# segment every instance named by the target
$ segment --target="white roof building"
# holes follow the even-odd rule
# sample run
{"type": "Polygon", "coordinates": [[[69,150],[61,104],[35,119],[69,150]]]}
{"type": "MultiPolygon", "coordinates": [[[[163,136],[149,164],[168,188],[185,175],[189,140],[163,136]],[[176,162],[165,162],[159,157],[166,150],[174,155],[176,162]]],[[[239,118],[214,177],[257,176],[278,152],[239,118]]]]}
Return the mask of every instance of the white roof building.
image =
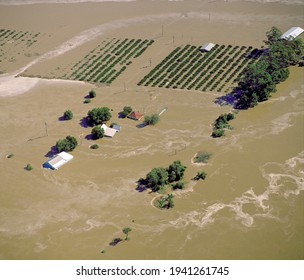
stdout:
{"type": "Polygon", "coordinates": [[[301,27],[293,27],[291,28],[279,37],[282,39],[292,40],[298,36],[303,32],[304,32],[304,28],[303,30],[301,27]]]}
{"type": "Polygon", "coordinates": [[[211,43],[205,43],[205,44],[201,46],[199,50],[202,51],[207,52],[211,50],[215,45],[216,44],[209,42],[211,43]]]}
{"type": "Polygon", "coordinates": [[[107,127],[104,123],[101,127],[102,128],[104,129],[104,136],[111,137],[111,138],[115,136],[113,135],[115,135],[117,131],[116,129],[107,127]]]}
{"type": "Polygon", "coordinates": [[[46,168],[50,168],[56,170],[63,165],[73,159],[73,157],[72,155],[67,153],[68,152],[61,152],[53,157],[42,165],[44,166],[42,167],[46,168]]]}

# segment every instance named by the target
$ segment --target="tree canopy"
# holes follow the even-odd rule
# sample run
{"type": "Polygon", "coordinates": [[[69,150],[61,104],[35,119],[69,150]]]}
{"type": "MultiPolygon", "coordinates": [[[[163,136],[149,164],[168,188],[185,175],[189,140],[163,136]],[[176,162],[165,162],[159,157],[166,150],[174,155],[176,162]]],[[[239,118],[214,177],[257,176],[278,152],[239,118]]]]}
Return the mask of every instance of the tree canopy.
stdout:
{"type": "Polygon", "coordinates": [[[68,152],[74,150],[78,144],[77,139],[75,137],[71,136],[67,136],[65,139],[59,140],[56,143],[56,147],[59,152],[65,151],[68,152]]]}
{"type": "Polygon", "coordinates": [[[71,120],[73,118],[73,114],[71,110],[66,110],[63,115],[64,119],[67,120],[71,120]]]}
{"type": "Polygon", "coordinates": [[[123,111],[121,113],[123,118],[124,118],[133,111],[132,107],[130,106],[124,106],[123,111]]]}
{"type": "Polygon", "coordinates": [[[238,84],[238,91],[240,92],[237,107],[245,109],[256,106],[260,102],[268,100],[272,93],[276,91],[276,84],[286,80],[289,75],[288,67],[291,65],[295,65],[299,63],[304,53],[304,45],[302,40],[298,38],[290,40],[281,39],[282,32],[274,26],[272,29],[266,33],[267,40],[264,41],[268,47],[268,48],[264,50],[262,57],[255,63],[248,65],[243,72],[238,84]]]}
{"type": "Polygon", "coordinates": [[[167,168],[168,176],[168,181],[171,182],[178,181],[182,179],[184,175],[185,169],[186,171],[186,166],[185,166],[178,160],[176,161],[175,161],[167,168]]]}
{"type": "Polygon", "coordinates": [[[89,111],[88,110],[87,118],[88,122],[91,126],[98,125],[104,123],[109,120],[112,116],[109,108],[107,107],[101,107],[99,108],[95,108],[89,111]]]}
{"type": "Polygon", "coordinates": [[[104,137],[104,129],[100,127],[102,126],[99,125],[97,126],[95,126],[92,130],[91,132],[94,139],[99,139],[104,137]]]}
{"type": "Polygon", "coordinates": [[[153,114],[150,116],[146,115],[144,118],[144,121],[149,125],[155,125],[159,120],[159,115],[157,114],[153,114]]]}

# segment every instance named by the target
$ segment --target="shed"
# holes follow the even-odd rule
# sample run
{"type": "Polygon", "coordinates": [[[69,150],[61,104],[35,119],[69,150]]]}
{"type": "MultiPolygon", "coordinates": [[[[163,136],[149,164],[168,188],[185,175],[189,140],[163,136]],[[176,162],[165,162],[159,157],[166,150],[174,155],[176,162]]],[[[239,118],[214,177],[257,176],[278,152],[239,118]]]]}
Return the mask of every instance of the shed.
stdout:
{"type": "Polygon", "coordinates": [[[208,42],[210,43],[205,43],[205,44],[201,46],[199,50],[203,52],[209,52],[215,45],[214,43],[208,42]]]}
{"type": "Polygon", "coordinates": [[[113,128],[111,128],[107,126],[104,124],[100,127],[103,128],[104,132],[104,136],[108,137],[112,137],[110,138],[114,137],[115,133],[116,135],[117,130],[113,128]]]}
{"type": "Polygon", "coordinates": [[[291,28],[279,37],[282,39],[291,40],[292,40],[297,37],[303,32],[304,32],[304,28],[303,30],[301,27],[293,27],[291,28]]]}
{"type": "Polygon", "coordinates": [[[118,132],[121,130],[121,126],[119,125],[114,124],[112,127],[114,129],[118,132]]]}
{"type": "Polygon", "coordinates": [[[137,111],[135,111],[131,112],[128,116],[127,114],[127,117],[134,120],[139,120],[143,117],[143,113],[142,115],[141,113],[137,111]]]}
{"type": "Polygon", "coordinates": [[[66,152],[61,152],[53,157],[49,160],[43,164],[44,169],[45,168],[49,168],[55,170],[56,170],[63,165],[73,159],[73,156],[70,154],[66,152]]]}

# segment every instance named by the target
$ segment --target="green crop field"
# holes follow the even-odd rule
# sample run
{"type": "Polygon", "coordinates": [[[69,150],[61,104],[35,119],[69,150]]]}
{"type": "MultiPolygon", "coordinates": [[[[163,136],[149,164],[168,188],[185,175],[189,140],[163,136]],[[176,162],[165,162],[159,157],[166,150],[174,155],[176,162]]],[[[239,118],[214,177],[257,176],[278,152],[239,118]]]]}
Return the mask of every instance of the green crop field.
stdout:
{"type": "Polygon", "coordinates": [[[15,62],[21,55],[28,56],[34,55],[31,52],[31,47],[36,44],[38,40],[41,35],[40,33],[33,33],[26,31],[20,31],[5,29],[0,29],[0,64],[6,62],[15,62]]]}
{"type": "Polygon", "coordinates": [[[154,41],[153,40],[131,39],[110,39],[104,41],[88,53],[81,59],[73,64],[72,67],[66,68],[64,70],[65,75],[56,75],[56,78],[73,80],[77,80],[100,84],[111,84],[118,76],[122,74],[133,61],[135,59],[141,55],[154,41]]]}
{"type": "Polygon", "coordinates": [[[252,47],[224,45],[217,45],[210,51],[206,53],[202,53],[197,46],[185,45],[176,48],[163,60],[146,75],[137,85],[142,86],[163,87],[167,88],[193,90],[204,91],[227,91],[241,73],[243,68],[248,64],[254,62],[254,59],[246,57],[246,54],[251,51],[252,47]]]}

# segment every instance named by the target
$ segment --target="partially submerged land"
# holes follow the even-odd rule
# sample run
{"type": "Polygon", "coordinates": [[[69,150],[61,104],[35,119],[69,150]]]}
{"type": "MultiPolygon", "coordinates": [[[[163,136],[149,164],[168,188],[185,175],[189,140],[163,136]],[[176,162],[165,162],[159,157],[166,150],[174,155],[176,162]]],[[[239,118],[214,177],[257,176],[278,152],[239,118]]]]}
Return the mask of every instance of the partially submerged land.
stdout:
{"type": "MultiPolygon", "coordinates": [[[[3,14],[4,24],[1,30],[1,72],[12,74],[1,77],[0,91],[8,97],[1,98],[1,159],[3,184],[3,195],[0,233],[4,240],[15,240],[1,244],[4,248],[1,258],[201,258],[297,258],[303,256],[299,252],[303,223],[290,213],[294,211],[300,213],[302,187],[299,170],[303,148],[299,129],[302,125],[301,86],[301,69],[297,66],[290,67],[290,78],[276,86],[278,90],[268,102],[264,102],[256,108],[241,111],[236,117],[234,107],[237,96],[231,90],[236,86],[243,87],[252,78],[252,70],[267,63],[268,57],[256,52],[265,44],[266,35],[274,25],[285,31],[291,26],[303,26],[302,17],[295,5],[247,3],[210,3],[195,0],[174,3],[159,1],[156,6],[153,1],[122,3],[87,3],[68,6],[75,14],[91,19],[82,24],[76,15],[66,19],[66,5],[48,5],[52,11],[62,10],[55,20],[46,19],[42,26],[35,26],[22,20],[13,22],[3,14]],[[40,168],[42,163],[60,151],[70,151],[74,159],[57,172],[40,168]],[[276,241],[267,233],[286,229],[288,220],[298,232],[286,241],[285,234],[276,234],[276,241]],[[122,129],[111,139],[105,137],[105,129],[116,126],[122,129]],[[209,41],[217,43],[210,52],[203,53],[199,49],[202,44],[209,41]],[[120,242],[121,227],[127,239],[131,228],[125,225],[132,225],[132,242],[120,242]],[[19,82],[30,82],[25,90],[13,90],[19,82]],[[266,249],[260,247],[258,236],[269,241],[266,249]],[[283,24],[280,18],[287,13],[291,16],[283,24]],[[118,247],[105,249],[108,245],[121,243],[118,247]],[[223,138],[224,129],[233,128],[223,138]],[[234,252],[230,251],[227,244],[233,244],[234,252]],[[127,117],[142,118],[138,122],[127,117]],[[161,212],[150,205],[167,210],[161,212]],[[14,96],[17,91],[26,94],[14,96]],[[245,239],[253,241],[251,247],[245,239]],[[286,148],[286,141],[293,143],[286,148]]],[[[46,12],[44,4],[24,7],[3,6],[12,15],[32,15],[31,9],[37,9],[43,17],[46,12]]],[[[245,107],[251,107],[268,98],[259,97],[257,87],[254,95],[246,94],[245,107]]],[[[290,60],[279,74],[286,74],[290,60]]],[[[277,64],[267,64],[267,68],[274,68],[277,64]]],[[[34,13],[33,23],[40,18],[34,13]]]]}

